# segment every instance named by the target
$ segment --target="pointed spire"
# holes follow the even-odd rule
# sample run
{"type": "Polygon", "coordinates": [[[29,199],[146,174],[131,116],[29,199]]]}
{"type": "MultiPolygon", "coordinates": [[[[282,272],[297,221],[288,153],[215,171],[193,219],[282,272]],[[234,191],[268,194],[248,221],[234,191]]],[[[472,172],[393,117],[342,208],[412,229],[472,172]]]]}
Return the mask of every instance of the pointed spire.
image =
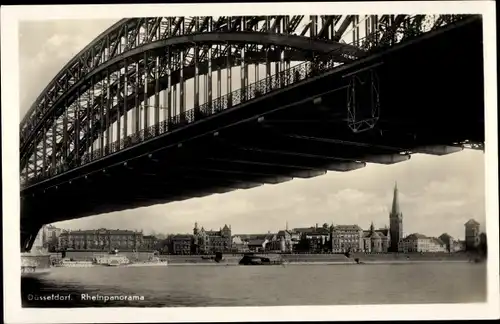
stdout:
{"type": "Polygon", "coordinates": [[[370,233],[373,234],[375,230],[374,229],[374,225],[372,220],[370,227],[370,233]]]}
{"type": "Polygon", "coordinates": [[[290,230],[288,228],[288,221],[286,221],[286,229],[285,227],[286,231],[290,230]]]}
{"type": "Polygon", "coordinates": [[[398,191],[397,182],[395,182],[393,198],[391,213],[391,215],[399,215],[400,213],[399,199],[398,195],[398,191]]]}

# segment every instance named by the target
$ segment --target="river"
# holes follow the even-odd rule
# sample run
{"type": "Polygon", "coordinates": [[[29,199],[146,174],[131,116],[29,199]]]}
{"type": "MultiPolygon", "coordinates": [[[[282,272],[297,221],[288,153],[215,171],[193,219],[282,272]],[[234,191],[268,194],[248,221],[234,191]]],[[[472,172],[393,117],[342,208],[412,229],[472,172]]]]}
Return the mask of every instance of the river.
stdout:
{"type": "Polygon", "coordinates": [[[50,273],[36,279],[22,278],[23,307],[103,307],[110,306],[149,307],[200,306],[258,306],[382,304],[445,303],[486,302],[486,264],[460,263],[444,263],[403,264],[341,265],[236,266],[207,266],[199,265],[129,268],[96,267],[92,268],[54,268],[50,273]],[[35,300],[45,296],[64,296],[70,294],[71,301],[35,300]],[[127,298],[132,300],[103,301],[104,296],[123,299],[127,298]],[[88,299],[94,296],[96,300],[81,300],[82,293],[88,299]]]}

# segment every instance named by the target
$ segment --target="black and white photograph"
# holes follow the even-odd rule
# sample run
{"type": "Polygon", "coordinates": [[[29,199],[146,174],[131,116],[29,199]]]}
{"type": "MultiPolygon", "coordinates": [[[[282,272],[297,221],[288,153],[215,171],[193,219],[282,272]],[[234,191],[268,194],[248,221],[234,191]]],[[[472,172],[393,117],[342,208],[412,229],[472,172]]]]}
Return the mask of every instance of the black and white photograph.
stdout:
{"type": "MultiPolygon", "coordinates": [[[[329,306],[321,319],[335,320],[335,307],[349,306],[341,319],[369,319],[369,307],[380,307],[376,319],[395,319],[398,307],[409,307],[402,317],[409,319],[430,318],[498,318],[498,170],[494,2],[442,2],[413,3],[295,3],[166,5],[38,6],[2,7],[2,141],[4,201],[3,220],[6,301],[15,306],[7,322],[82,322],[102,311],[114,321],[145,320],[152,309],[176,312],[177,319],[194,319],[215,308],[233,320],[252,320],[261,309],[259,320],[310,320],[316,306],[329,306]],[[425,305],[429,311],[416,311],[418,305],[425,305]],[[286,305],[278,315],[272,308],[286,305]],[[299,312],[296,306],[311,306],[299,312]]],[[[203,319],[218,319],[215,311],[203,319]]]]}

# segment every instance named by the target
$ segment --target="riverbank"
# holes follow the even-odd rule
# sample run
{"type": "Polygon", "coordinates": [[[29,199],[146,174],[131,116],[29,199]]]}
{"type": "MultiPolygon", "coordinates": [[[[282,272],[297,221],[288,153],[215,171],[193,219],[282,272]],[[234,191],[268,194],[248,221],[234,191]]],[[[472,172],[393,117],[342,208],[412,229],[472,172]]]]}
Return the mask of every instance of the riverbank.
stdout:
{"type": "MultiPolygon", "coordinates": [[[[358,263],[354,261],[334,262],[327,262],[329,261],[321,262],[286,262],[282,264],[273,266],[290,266],[313,265],[372,265],[395,264],[423,264],[446,263],[472,263],[467,260],[413,260],[411,261],[374,261],[362,262],[358,263]]],[[[222,266],[239,266],[239,263],[224,263],[224,260],[219,263],[170,263],[169,266],[222,266]]]]}
{"type": "MultiPolygon", "coordinates": [[[[357,253],[352,254],[349,258],[342,254],[289,254],[267,253],[257,253],[257,255],[270,258],[272,260],[281,260],[289,264],[352,264],[356,263],[371,264],[386,264],[409,263],[432,262],[473,262],[478,256],[474,254],[464,253],[388,253],[383,254],[357,253]]],[[[238,264],[242,257],[242,254],[224,254],[223,259],[219,263],[212,259],[213,256],[191,255],[160,255],[160,259],[168,261],[168,265],[205,265],[218,264],[227,265],[238,264]]],[[[90,260],[92,253],[88,252],[73,252],[67,254],[67,257],[77,260],[90,260]]],[[[139,260],[147,258],[151,253],[130,254],[125,252],[123,254],[131,258],[139,256],[139,260]]]]}
{"type": "MultiPolygon", "coordinates": [[[[281,260],[288,264],[360,264],[392,264],[409,263],[450,262],[475,262],[475,255],[464,253],[425,253],[405,254],[401,253],[374,254],[357,253],[347,257],[343,254],[257,254],[269,258],[272,260],[281,260]]],[[[170,265],[191,265],[195,264],[206,265],[214,264],[227,265],[238,264],[242,257],[241,255],[224,255],[222,260],[218,263],[211,259],[197,255],[169,255],[160,257],[166,259],[170,265]]]]}

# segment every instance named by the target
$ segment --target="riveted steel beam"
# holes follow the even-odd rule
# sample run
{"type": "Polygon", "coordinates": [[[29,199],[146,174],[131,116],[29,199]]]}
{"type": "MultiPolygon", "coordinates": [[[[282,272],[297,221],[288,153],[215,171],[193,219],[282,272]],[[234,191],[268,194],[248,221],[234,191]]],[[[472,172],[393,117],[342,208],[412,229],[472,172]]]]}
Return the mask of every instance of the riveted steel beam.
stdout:
{"type": "Polygon", "coordinates": [[[436,145],[434,146],[425,146],[419,147],[412,151],[415,153],[427,154],[432,155],[438,155],[438,156],[450,154],[459,152],[465,149],[464,148],[463,146],[456,146],[440,145],[436,145]]]}

